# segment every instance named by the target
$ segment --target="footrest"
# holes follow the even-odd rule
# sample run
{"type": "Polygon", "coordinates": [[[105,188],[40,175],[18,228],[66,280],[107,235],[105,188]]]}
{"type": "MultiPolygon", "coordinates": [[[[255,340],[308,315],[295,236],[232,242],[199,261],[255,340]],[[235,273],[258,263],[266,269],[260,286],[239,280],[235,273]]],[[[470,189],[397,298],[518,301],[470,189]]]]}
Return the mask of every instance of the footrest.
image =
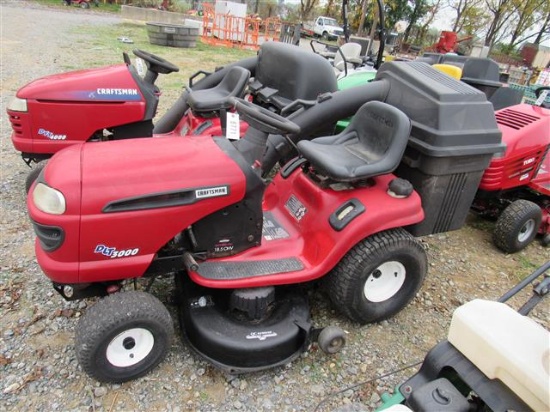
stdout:
{"type": "Polygon", "coordinates": [[[301,270],[305,267],[300,260],[296,258],[287,258],[283,259],[265,260],[260,261],[240,262],[207,262],[199,264],[199,268],[196,272],[203,278],[214,280],[232,280],[284,273],[301,270]]]}

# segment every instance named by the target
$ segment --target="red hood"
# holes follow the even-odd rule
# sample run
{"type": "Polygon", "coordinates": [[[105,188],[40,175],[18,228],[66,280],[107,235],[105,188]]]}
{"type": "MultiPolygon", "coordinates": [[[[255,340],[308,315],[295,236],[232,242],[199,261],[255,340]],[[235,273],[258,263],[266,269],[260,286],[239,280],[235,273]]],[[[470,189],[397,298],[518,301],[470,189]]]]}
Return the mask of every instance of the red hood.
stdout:
{"type": "Polygon", "coordinates": [[[139,89],[127,66],[122,64],[100,68],[75,71],[66,73],[47,76],[33,81],[21,88],[17,93],[17,97],[27,99],[45,100],[80,101],[135,101],[143,99],[139,89]]]}
{"type": "Polygon", "coordinates": [[[83,145],[81,153],[82,185],[82,215],[101,213],[102,209],[111,202],[192,188],[200,188],[224,185],[231,187],[232,197],[243,198],[245,190],[245,180],[242,172],[236,163],[227,156],[209,136],[196,136],[192,138],[172,137],[135,139],[83,145]]]}

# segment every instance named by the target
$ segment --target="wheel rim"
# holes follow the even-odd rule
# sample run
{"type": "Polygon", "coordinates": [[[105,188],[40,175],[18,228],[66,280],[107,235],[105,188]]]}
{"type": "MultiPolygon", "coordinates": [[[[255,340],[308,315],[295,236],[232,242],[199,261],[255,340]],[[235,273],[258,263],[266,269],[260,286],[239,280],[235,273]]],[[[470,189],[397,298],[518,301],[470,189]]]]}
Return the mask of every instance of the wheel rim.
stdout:
{"type": "Polygon", "coordinates": [[[532,234],[534,229],[535,229],[535,223],[534,219],[529,219],[521,228],[518,234],[517,240],[520,242],[524,242],[529,239],[532,234]]]}
{"type": "Polygon", "coordinates": [[[339,351],[344,345],[344,339],[341,337],[337,337],[332,340],[329,345],[328,350],[329,353],[335,353],[339,351]]]}
{"type": "Polygon", "coordinates": [[[152,351],[154,344],[154,336],[149,330],[141,328],[134,328],[125,331],[116,336],[108,345],[106,353],[107,360],[113,365],[117,367],[126,367],[135,365],[147,357],[152,351]]]}
{"type": "Polygon", "coordinates": [[[404,283],[406,275],[406,269],[402,263],[395,261],[388,261],[379,266],[373,271],[368,276],[365,283],[363,292],[366,299],[372,302],[382,302],[391,298],[400,290],[404,283]]]}

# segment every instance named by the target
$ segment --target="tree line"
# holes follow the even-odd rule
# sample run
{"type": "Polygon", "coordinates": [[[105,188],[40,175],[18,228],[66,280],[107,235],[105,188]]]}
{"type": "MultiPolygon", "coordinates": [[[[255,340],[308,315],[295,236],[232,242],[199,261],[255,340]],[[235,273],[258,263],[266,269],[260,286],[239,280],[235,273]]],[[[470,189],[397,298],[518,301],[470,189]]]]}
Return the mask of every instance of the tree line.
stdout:
{"type": "MultiPolygon", "coordinates": [[[[429,37],[430,27],[437,18],[443,15],[450,17],[450,24],[447,30],[455,32],[464,37],[472,37],[490,47],[509,54],[525,41],[539,45],[550,37],[550,0],[386,0],[384,4],[385,12],[385,26],[391,31],[399,21],[404,26],[403,41],[425,46],[433,40],[433,29],[431,38],[429,37]]],[[[351,32],[361,34],[368,33],[376,22],[377,17],[376,2],[372,0],[349,0],[349,15],[351,32]]],[[[341,0],[328,0],[322,4],[317,0],[300,0],[298,8],[289,12],[292,17],[307,20],[318,14],[341,18],[341,0]]]]}

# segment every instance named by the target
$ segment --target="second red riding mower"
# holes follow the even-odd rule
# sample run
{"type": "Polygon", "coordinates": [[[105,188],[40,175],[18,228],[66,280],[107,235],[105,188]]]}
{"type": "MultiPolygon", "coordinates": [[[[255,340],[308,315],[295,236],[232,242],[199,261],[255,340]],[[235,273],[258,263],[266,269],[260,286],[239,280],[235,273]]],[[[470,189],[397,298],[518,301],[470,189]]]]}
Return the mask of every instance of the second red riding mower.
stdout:
{"type": "Polygon", "coordinates": [[[483,176],[472,209],[482,215],[489,216],[497,219],[493,235],[493,240],[496,246],[505,252],[512,253],[520,251],[533,241],[538,232],[542,237],[541,242],[545,247],[550,244],[550,109],[524,104],[500,110],[495,115],[500,128],[503,132],[503,141],[507,146],[504,154],[493,159],[483,176]]]}
{"type": "MultiPolygon", "coordinates": [[[[47,76],[31,82],[19,90],[7,109],[12,128],[12,143],[27,164],[38,163],[28,176],[26,186],[27,191],[45,163],[55,153],[74,144],[135,138],[198,135],[225,135],[225,113],[231,110],[228,97],[242,97],[246,93],[250,94],[254,101],[277,112],[296,99],[315,100],[320,93],[337,91],[337,84],[331,68],[324,65],[322,57],[308,53],[299,53],[300,58],[294,58],[295,46],[271,42],[263,45],[257,57],[248,58],[226,66],[212,73],[201,71],[192,76],[186,89],[168,111],[153,126],[153,119],[156,115],[160,92],[155,82],[160,74],[168,74],[179,70],[176,66],[166,60],[142,50],[134,50],[135,55],[147,63],[147,71],[143,77],[139,75],[138,65],[133,65],[128,55],[124,54],[124,64],[47,76]],[[282,57],[286,65],[282,71],[275,60],[282,57]],[[255,81],[248,88],[251,75],[255,81]],[[272,73],[275,66],[280,73],[272,73]]],[[[245,135],[247,123],[241,122],[237,135],[245,135]]]]}
{"type": "MultiPolygon", "coordinates": [[[[171,274],[175,279],[181,328],[187,342],[196,352],[222,369],[235,373],[259,370],[287,363],[305,350],[313,339],[328,353],[338,351],[345,339],[340,329],[314,329],[303,287],[311,281],[322,280],[335,307],[358,323],[375,322],[394,315],[414,297],[427,271],[426,255],[420,242],[412,237],[461,228],[483,172],[494,153],[503,150],[491,105],[482,92],[448,78],[424,63],[384,64],[373,83],[343,91],[321,94],[314,102],[299,100],[283,102],[292,113],[287,119],[265,108],[235,97],[230,102],[256,133],[248,133],[236,143],[210,135],[110,141],[99,144],[74,145],[54,155],[30,190],[27,204],[37,237],[36,253],[39,264],[56,289],[66,300],[106,295],[86,312],[76,330],[76,354],[85,371],[100,381],[123,382],[144,375],[165,357],[173,331],[171,317],[160,301],[146,291],[123,291],[136,279],[171,274]],[[333,129],[338,120],[356,114],[353,122],[341,133],[307,140],[321,131],[333,129]],[[286,158],[287,148],[300,152],[272,177],[272,166],[286,158]],[[407,170],[392,175],[403,159],[410,159],[407,170]]],[[[271,61],[270,76],[279,76],[285,66],[283,48],[271,61]]],[[[298,60],[305,56],[296,49],[291,58],[298,60]]],[[[283,86],[300,90],[300,84],[283,86]]],[[[307,78],[308,73],[292,73],[307,78]]]]}

